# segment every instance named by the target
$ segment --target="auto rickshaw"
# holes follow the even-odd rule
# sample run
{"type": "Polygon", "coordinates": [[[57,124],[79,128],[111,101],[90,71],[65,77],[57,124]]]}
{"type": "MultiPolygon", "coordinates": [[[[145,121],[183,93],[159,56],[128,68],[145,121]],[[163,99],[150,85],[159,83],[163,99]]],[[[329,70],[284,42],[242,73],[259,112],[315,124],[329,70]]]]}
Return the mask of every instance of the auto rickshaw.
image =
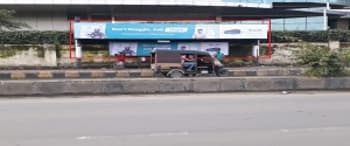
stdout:
{"type": "Polygon", "coordinates": [[[209,75],[211,74],[218,76],[227,76],[228,72],[220,62],[209,54],[208,52],[191,50],[157,50],[159,49],[152,51],[151,56],[151,68],[155,74],[159,75],[173,78],[177,78],[186,76],[209,75]],[[192,60],[190,64],[193,65],[190,69],[186,65],[184,59],[186,56],[191,58],[192,60]]]}

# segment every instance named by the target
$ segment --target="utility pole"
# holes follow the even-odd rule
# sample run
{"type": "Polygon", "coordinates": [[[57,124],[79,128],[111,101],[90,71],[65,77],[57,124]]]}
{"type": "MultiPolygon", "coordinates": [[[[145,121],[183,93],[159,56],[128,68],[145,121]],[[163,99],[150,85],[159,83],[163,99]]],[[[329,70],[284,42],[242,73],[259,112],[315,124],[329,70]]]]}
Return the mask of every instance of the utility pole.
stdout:
{"type": "Polygon", "coordinates": [[[330,50],[330,40],[329,31],[328,20],[327,11],[330,10],[330,5],[329,0],[325,0],[326,6],[324,9],[323,15],[324,19],[324,30],[326,30],[327,35],[328,47],[330,50]]]}
{"type": "Polygon", "coordinates": [[[326,7],[323,9],[323,13],[324,23],[324,30],[327,30],[328,28],[328,20],[327,11],[330,10],[330,5],[329,0],[325,0],[326,7]]]}

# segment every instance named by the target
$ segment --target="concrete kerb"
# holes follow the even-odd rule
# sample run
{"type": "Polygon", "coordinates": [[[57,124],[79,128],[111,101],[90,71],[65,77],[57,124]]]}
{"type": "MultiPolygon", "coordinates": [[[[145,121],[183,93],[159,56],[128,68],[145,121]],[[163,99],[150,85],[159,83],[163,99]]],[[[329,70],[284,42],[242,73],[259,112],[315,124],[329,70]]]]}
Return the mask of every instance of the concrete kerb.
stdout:
{"type": "MultiPolygon", "coordinates": [[[[298,90],[314,90],[323,89],[327,89],[326,86],[326,82],[327,78],[323,78],[309,77],[297,77],[299,78],[295,78],[295,85],[296,83],[295,89],[298,90]]],[[[331,79],[330,77],[329,79],[331,79]]]]}
{"type": "Polygon", "coordinates": [[[169,93],[186,92],[192,92],[193,90],[194,83],[192,78],[185,79],[187,78],[182,78],[180,79],[162,79],[158,80],[159,86],[159,93],[169,93]]]}
{"type": "Polygon", "coordinates": [[[327,78],[325,81],[325,85],[326,87],[324,88],[330,89],[328,90],[341,89],[350,89],[350,78],[343,77],[341,78],[327,78]]]}
{"type": "Polygon", "coordinates": [[[32,92],[32,88],[33,82],[22,80],[12,80],[10,81],[0,81],[0,95],[4,96],[8,96],[25,95],[35,95],[32,92]]]}
{"type": "Polygon", "coordinates": [[[76,94],[86,94],[90,95],[95,94],[142,94],[165,93],[181,93],[190,92],[194,93],[205,92],[225,92],[248,91],[270,91],[293,90],[350,90],[350,77],[336,78],[319,78],[297,77],[289,77],[231,77],[209,78],[182,78],[178,79],[158,78],[134,78],[112,79],[73,79],[51,80],[8,80],[0,81],[0,95],[3,96],[39,95],[53,95],[76,94]]]}
{"type": "Polygon", "coordinates": [[[253,78],[245,78],[244,85],[244,90],[247,91],[268,91],[287,90],[294,90],[295,88],[295,78],[293,77],[255,77],[253,78]]]}

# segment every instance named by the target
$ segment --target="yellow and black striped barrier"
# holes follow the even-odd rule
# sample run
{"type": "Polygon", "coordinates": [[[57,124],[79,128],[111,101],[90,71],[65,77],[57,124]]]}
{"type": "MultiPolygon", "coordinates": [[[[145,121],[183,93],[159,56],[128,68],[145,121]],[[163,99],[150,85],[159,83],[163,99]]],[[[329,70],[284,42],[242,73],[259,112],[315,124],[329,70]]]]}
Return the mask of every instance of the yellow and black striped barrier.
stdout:
{"type": "MultiPolygon", "coordinates": [[[[39,70],[35,71],[31,70],[8,70],[0,71],[0,80],[15,80],[36,79],[63,79],[96,78],[136,78],[151,77],[155,77],[154,73],[150,70],[146,69],[141,69],[139,70],[39,70]]],[[[258,70],[229,70],[228,76],[234,77],[255,76],[299,76],[304,74],[305,70],[303,69],[277,69],[273,70],[269,69],[264,70],[263,68],[258,70]]]]}

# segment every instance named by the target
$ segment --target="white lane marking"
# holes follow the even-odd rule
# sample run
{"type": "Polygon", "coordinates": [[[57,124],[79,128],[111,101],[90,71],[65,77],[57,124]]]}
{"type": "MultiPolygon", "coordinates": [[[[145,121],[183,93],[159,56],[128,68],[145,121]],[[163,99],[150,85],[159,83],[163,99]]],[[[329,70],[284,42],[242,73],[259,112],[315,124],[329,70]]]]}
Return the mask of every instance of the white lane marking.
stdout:
{"type": "Polygon", "coordinates": [[[290,131],[287,129],[281,129],[280,131],[284,133],[288,133],[290,131]]]}
{"type": "Polygon", "coordinates": [[[280,132],[284,133],[295,132],[314,132],[318,131],[316,132],[323,131],[332,131],[342,129],[345,127],[341,128],[343,127],[321,127],[319,128],[311,128],[295,129],[280,129],[280,132]]]}
{"type": "MultiPolygon", "coordinates": [[[[158,133],[152,133],[145,135],[137,135],[140,136],[149,136],[153,137],[170,136],[186,136],[190,134],[190,133],[186,131],[184,132],[174,132],[158,133]]],[[[118,136],[80,136],[75,138],[77,140],[99,140],[103,139],[114,138],[118,136]]]]}
{"type": "Polygon", "coordinates": [[[186,131],[187,132],[175,132],[161,133],[153,133],[147,135],[149,136],[155,137],[158,136],[186,136],[190,134],[190,133],[186,131]]]}
{"type": "Polygon", "coordinates": [[[80,140],[86,140],[92,138],[88,136],[80,136],[82,137],[78,137],[75,139],[80,140]]]}
{"type": "Polygon", "coordinates": [[[74,138],[77,140],[89,140],[104,139],[113,138],[117,136],[81,136],[79,137],[74,138]]]}

